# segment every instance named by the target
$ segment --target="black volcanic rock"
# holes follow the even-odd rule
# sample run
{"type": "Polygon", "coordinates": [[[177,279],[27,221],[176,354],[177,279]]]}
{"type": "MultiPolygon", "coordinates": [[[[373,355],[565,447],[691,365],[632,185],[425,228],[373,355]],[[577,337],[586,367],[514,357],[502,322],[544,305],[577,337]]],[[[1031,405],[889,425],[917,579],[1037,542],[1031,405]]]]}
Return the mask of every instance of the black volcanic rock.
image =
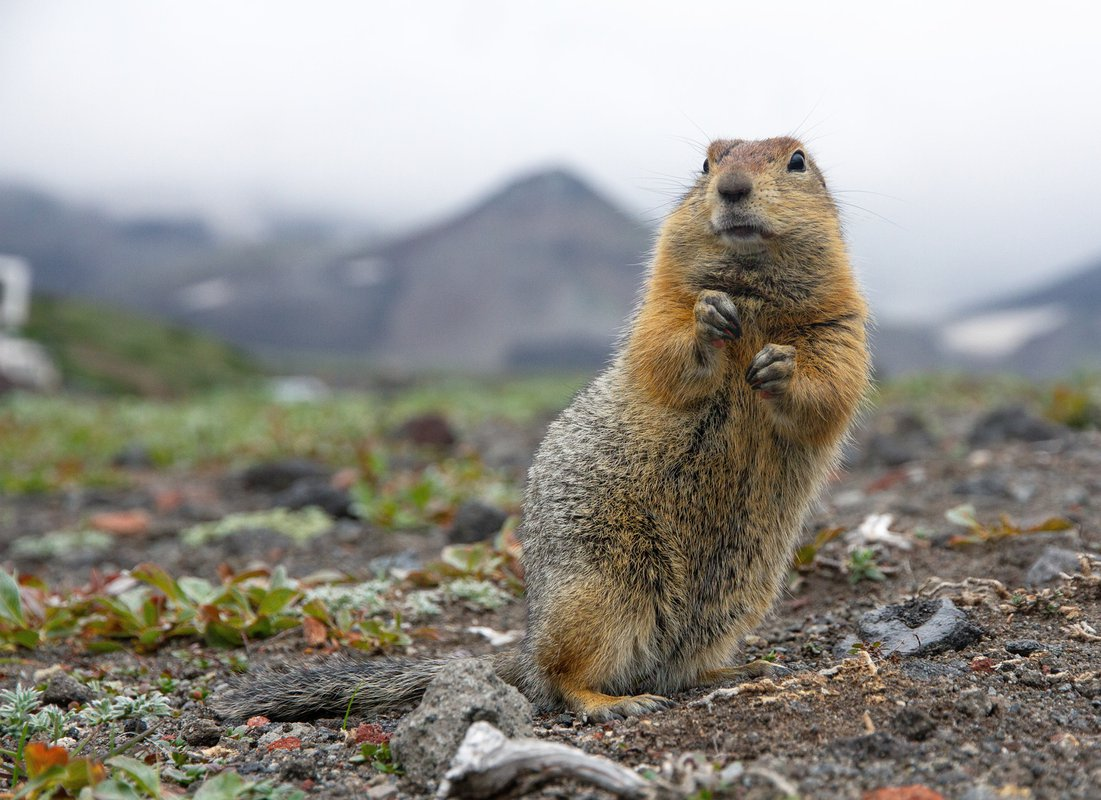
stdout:
{"type": "Polygon", "coordinates": [[[1033,442],[1057,439],[1066,432],[1065,428],[1035,415],[1023,407],[1014,405],[996,409],[988,413],[977,422],[969,437],[969,443],[976,447],[1000,443],[1011,440],[1033,442]]]}

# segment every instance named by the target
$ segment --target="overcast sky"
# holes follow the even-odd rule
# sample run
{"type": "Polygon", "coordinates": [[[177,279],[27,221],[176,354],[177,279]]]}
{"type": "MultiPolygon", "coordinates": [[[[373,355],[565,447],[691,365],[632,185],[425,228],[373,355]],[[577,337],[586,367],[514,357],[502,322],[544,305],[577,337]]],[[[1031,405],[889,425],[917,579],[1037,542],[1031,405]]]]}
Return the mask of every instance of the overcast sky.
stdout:
{"type": "Polygon", "coordinates": [[[708,138],[759,138],[793,132],[805,138],[843,204],[854,261],[881,317],[926,316],[1047,280],[1101,257],[1101,48],[1093,3],[673,2],[566,0],[529,2],[197,0],[165,1],[0,0],[0,178],[32,181],[82,200],[104,201],[120,211],[200,210],[237,225],[270,210],[339,212],[392,229],[410,228],[453,213],[517,173],[555,164],[573,167],[627,209],[655,219],[697,170],[708,138]]]}

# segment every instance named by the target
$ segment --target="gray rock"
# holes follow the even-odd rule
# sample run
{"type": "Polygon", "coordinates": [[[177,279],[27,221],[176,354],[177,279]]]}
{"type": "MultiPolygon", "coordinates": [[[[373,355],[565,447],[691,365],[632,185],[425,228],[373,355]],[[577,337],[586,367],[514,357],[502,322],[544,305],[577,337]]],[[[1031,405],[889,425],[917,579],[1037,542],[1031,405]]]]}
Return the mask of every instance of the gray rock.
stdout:
{"type": "Polygon", "coordinates": [[[955,484],[953,488],[954,493],[960,495],[983,497],[996,497],[1009,499],[1021,503],[1027,502],[1034,496],[1037,489],[1036,484],[1020,478],[1020,476],[1010,477],[1003,472],[973,475],[955,484]]]}
{"type": "Polygon", "coordinates": [[[384,782],[379,782],[368,786],[365,793],[365,797],[369,800],[397,800],[400,796],[398,787],[393,778],[387,776],[384,782]]]}
{"type": "Polygon", "coordinates": [[[1015,640],[1007,641],[1004,647],[1006,651],[1014,655],[1027,656],[1037,651],[1046,649],[1040,642],[1030,639],[1015,640]]]}
{"type": "Polygon", "coordinates": [[[861,640],[857,637],[851,634],[844,637],[843,639],[833,646],[831,653],[835,659],[843,659],[854,655],[853,649],[856,645],[861,644],[861,640]]]}
{"type": "Polygon", "coordinates": [[[962,712],[974,718],[984,718],[992,714],[995,707],[994,699],[982,688],[971,688],[960,692],[956,702],[956,707],[962,712]]]}
{"type": "Polygon", "coordinates": [[[1081,505],[1087,505],[1090,501],[1090,493],[1085,487],[1078,485],[1073,485],[1064,490],[1063,497],[1065,503],[1070,506],[1081,505]]]}
{"type": "Polygon", "coordinates": [[[888,655],[894,654],[904,656],[935,654],[947,650],[959,650],[979,640],[985,632],[969,620],[966,614],[949,599],[914,599],[902,605],[889,605],[864,614],[858,622],[858,633],[864,642],[880,642],[879,654],[888,655]]]}
{"type": "Polygon", "coordinates": [[[407,441],[418,446],[436,448],[442,450],[449,450],[459,439],[448,420],[443,414],[436,412],[427,412],[409,418],[402,423],[395,433],[396,438],[407,441]]]}
{"type": "Polygon", "coordinates": [[[333,487],[326,478],[303,478],[296,481],[288,488],[279,493],[273,500],[274,505],[294,510],[315,506],[322,509],[333,518],[351,517],[351,500],[347,491],[333,487]]]}
{"type": "Polygon", "coordinates": [[[1005,796],[999,788],[983,782],[971,786],[961,797],[961,800],[1002,800],[1005,796]]]}
{"type": "Polygon", "coordinates": [[[222,727],[212,720],[200,718],[192,721],[185,726],[182,733],[183,738],[189,745],[203,747],[213,746],[220,740],[222,733],[222,727]]]}
{"type": "Polygon", "coordinates": [[[57,673],[50,678],[41,700],[43,704],[54,705],[64,709],[74,702],[84,704],[97,697],[94,692],[66,673],[57,673]]]}
{"type": "Polygon", "coordinates": [[[304,479],[327,480],[332,476],[332,470],[318,463],[304,459],[284,459],[254,465],[246,469],[241,476],[242,483],[246,489],[258,491],[279,492],[288,489],[297,482],[304,479]]]}
{"type": "Polygon", "coordinates": [[[992,474],[972,475],[954,485],[952,492],[958,495],[973,496],[1013,498],[1013,492],[1009,483],[1003,476],[992,474]]]}
{"type": "Polygon", "coordinates": [[[1026,582],[1032,586],[1043,586],[1059,581],[1061,573],[1073,574],[1078,572],[1080,568],[1077,551],[1050,545],[1044,549],[1041,554],[1029,568],[1026,574],[1026,582]]]}
{"type": "Polygon", "coordinates": [[[154,464],[154,459],[148,447],[138,442],[133,442],[126,445],[112,457],[112,465],[119,468],[140,470],[152,468],[154,464]]]}
{"type": "Polygon", "coordinates": [[[937,728],[936,722],[926,713],[919,709],[908,707],[903,709],[894,717],[893,724],[894,729],[911,741],[925,741],[937,728]]]}
{"type": "Polygon", "coordinates": [[[1018,682],[1023,685],[1041,689],[1046,689],[1049,685],[1048,681],[1044,672],[1038,669],[1022,667],[1017,670],[1018,682]]]}
{"type": "Polygon", "coordinates": [[[386,575],[391,570],[409,571],[420,569],[424,566],[424,561],[415,550],[407,549],[396,553],[379,556],[370,560],[368,566],[370,572],[377,575],[386,575]]]}
{"type": "Polygon", "coordinates": [[[833,744],[838,750],[851,753],[857,760],[886,759],[898,760],[904,758],[915,748],[911,743],[893,736],[884,731],[878,731],[874,733],[836,740],[833,744]]]}
{"type": "Polygon", "coordinates": [[[978,447],[1002,443],[1009,440],[1016,440],[1029,442],[1046,441],[1060,438],[1067,430],[1063,427],[1034,415],[1022,406],[1007,406],[993,411],[981,418],[973,428],[968,441],[973,447],[978,447]]]}
{"type": "Polygon", "coordinates": [[[428,687],[420,705],[400,722],[391,740],[391,750],[396,761],[404,768],[407,779],[420,786],[432,786],[438,783],[472,723],[481,720],[491,723],[509,737],[530,736],[533,729],[531,704],[515,688],[504,683],[494,672],[490,662],[478,659],[459,659],[443,668],[428,687]]]}
{"type": "Polygon", "coordinates": [[[1086,699],[1101,698],[1101,677],[1094,677],[1092,674],[1088,673],[1075,680],[1073,687],[1074,691],[1086,699]]]}
{"type": "Polygon", "coordinates": [[[476,501],[469,501],[462,504],[457,510],[452,526],[448,532],[448,541],[453,544],[462,544],[480,542],[498,534],[508,517],[506,513],[495,507],[476,501]]]}
{"type": "Polygon", "coordinates": [[[283,780],[294,781],[301,781],[316,778],[316,764],[314,760],[306,757],[298,757],[289,759],[280,766],[279,771],[280,776],[283,780]]]}
{"type": "Polygon", "coordinates": [[[216,540],[218,545],[228,557],[237,557],[252,558],[261,553],[266,553],[270,551],[284,551],[294,548],[295,542],[285,534],[276,531],[265,529],[246,529],[236,531],[216,540]]]}
{"type": "Polygon", "coordinates": [[[911,409],[901,409],[879,415],[873,420],[868,433],[864,435],[858,434],[858,452],[849,453],[845,460],[860,466],[875,466],[896,467],[915,460],[925,455],[936,446],[936,440],[921,417],[911,409]]]}
{"type": "Polygon", "coordinates": [[[953,680],[970,674],[969,668],[961,663],[943,663],[921,658],[913,658],[902,663],[901,670],[906,676],[914,680],[930,682],[941,679],[953,680]]]}

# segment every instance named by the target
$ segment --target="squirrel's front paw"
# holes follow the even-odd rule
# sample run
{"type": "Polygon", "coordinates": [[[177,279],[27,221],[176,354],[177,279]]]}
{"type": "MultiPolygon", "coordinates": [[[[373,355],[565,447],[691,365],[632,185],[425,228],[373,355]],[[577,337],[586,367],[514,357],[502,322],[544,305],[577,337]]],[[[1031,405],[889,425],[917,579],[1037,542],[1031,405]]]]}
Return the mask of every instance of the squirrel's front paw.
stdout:
{"type": "Polygon", "coordinates": [[[741,326],[737,309],[730,297],[724,292],[712,290],[704,290],[699,293],[694,309],[697,335],[701,341],[720,347],[728,340],[733,341],[741,336],[741,326]]]}
{"type": "Polygon", "coordinates": [[[775,397],[788,391],[795,367],[795,348],[787,345],[767,344],[752,360],[746,372],[745,377],[751,388],[762,393],[767,398],[775,397]]]}

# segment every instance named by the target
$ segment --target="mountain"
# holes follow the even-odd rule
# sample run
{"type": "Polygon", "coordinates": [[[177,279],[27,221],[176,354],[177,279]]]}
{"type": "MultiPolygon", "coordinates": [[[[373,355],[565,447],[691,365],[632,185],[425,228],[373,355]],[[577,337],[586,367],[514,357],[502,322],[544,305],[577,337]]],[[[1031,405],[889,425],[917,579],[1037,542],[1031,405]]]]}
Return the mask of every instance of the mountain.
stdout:
{"type": "Polygon", "coordinates": [[[877,366],[888,375],[935,369],[947,369],[980,372],[1010,372],[1040,379],[1064,376],[1081,369],[1101,370],[1101,265],[1100,261],[1069,276],[1032,290],[992,300],[954,315],[935,326],[884,326],[875,335],[877,366]]]}
{"type": "Polygon", "coordinates": [[[361,255],[357,263],[378,279],[371,290],[381,297],[376,306],[380,339],[377,351],[393,364],[454,365],[478,370],[530,365],[589,366],[606,358],[616,333],[630,311],[639,286],[652,233],[638,221],[627,217],[572,174],[559,170],[523,177],[460,217],[435,228],[361,255]],[[386,294],[395,298],[391,303],[380,300],[386,294]]]}
{"type": "Polygon", "coordinates": [[[161,283],[187,264],[200,260],[215,249],[218,240],[205,224],[197,218],[169,218],[155,217],[115,220],[96,208],[64,202],[38,190],[14,184],[0,184],[0,252],[19,255],[33,264],[35,290],[52,293],[106,299],[122,304],[143,306],[145,299],[156,292],[161,283]]]}
{"type": "Polygon", "coordinates": [[[529,367],[594,367],[607,359],[615,334],[632,307],[652,234],[641,222],[631,219],[575,176],[561,169],[524,176],[452,219],[380,245],[349,251],[264,246],[235,251],[208,265],[208,276],[175,288],[165,313],[255,349],[364,355],[377,364],[404,370],[435,369],[489,371],[529,367]]]}
{"type": "Polygon", "coordinates": [[[221,240],[197,219],[148,218],[117,220],[96,209],[69,204],[32,189],[0,184],[0,251],[21,255],[33,264],[36,291],[104,300],[216,334],[257,354],[278,355],[330,354],[361,357],[372,363],[410,371],[433,369],[488,371],[547,366],[593,368],[607,359],[618,329],[631,311],[651,243],[652,230],[619,210],[574,174],[558,169],[523,176],[453,218],[384,243],[348,248],[345,238],[327,234],[324,223],[281,222],[259,244],[221,240]]]}

